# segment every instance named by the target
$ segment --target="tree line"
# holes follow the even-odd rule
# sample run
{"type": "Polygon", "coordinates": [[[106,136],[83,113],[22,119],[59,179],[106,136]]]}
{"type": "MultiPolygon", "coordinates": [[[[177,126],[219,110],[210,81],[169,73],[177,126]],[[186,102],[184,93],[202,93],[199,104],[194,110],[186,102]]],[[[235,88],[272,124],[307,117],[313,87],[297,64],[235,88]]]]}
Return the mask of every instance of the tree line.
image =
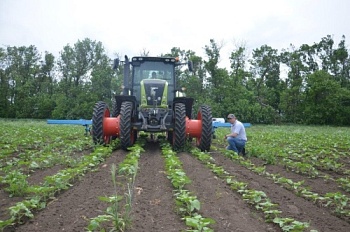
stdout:
{"type": "MultiPolygon", "coordinates": [[[[205,57],[198,56],[194,51],[173,47],[170,51],[158,56],[176,56],[183,60],[193,60],[194,72],[180,69],[177,70],[179,84],[186,88],[186,95],[195,99],[194,112],[202,103],[212,106],[213,117],[225,117],[229,113],[234,113],[242,122],[261,123],[288,123],[350,126],[350,61],[344,35],[337,46],[331,36],[328,35],[312,45],[304,44],[297,48],[293,45],[280,51],[265,44],[249,53],[246,45],[237,45],[230,53],[230,68],[219,68],[221,45],[212,39],[204,47],[205,57]]],[[[122,68],[113,71],[113,58],[108,57],[102,43],[86,38],[71,45],[65,45],[57,58],[50,52],[40,53],[35,46],[10,46],[0,47],[0,118],[69,119],[91,118],[94,104],[101,99],[110,105],[114,95],[120,92],[122,84],[122,68]]],[[[149,55],[145,51],[142,55],[149,55]]]]}

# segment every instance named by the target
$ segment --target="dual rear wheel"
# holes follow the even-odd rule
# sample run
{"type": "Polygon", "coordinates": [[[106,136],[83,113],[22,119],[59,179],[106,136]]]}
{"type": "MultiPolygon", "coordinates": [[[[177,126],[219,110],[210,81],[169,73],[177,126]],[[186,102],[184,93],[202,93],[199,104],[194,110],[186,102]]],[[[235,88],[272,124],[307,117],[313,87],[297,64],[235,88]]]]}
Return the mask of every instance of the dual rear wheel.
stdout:
{"type": "MultiPolygon", "coordinates": [[[[100,101],[95,104],[93,112],[92,123],[92,135],[94,144],[106,145],[110,143],[112,138],[117,135],[110,135],[106,134],[106,128],[103,127],[105,119],[111,117],[110,111],[108,105],[104,102],[100,101]]],[[[119,125],[114,125],[119,127],[119,135],[121,143],[121,147],[126,150],[129,147],[133,145],[136,139],[137,133],[132,128],[132,113],[133,107],[132,102],[126,101],[122,103],[119,114],[113,117],[119,116],[119,125]]]]}
{"type": "MultiPolygon", "coordinates": [[[[168,132],[168,140],[173,146],[174,150],[180,150],[184,148],[186,144],[186,109],[184,103],[176,103],[174,111],[174,128],[173,132],[168,132]]],[[[201,132],[200,136],[196,137],[196,146],[202,151],[209,151],[211,146],[212,138],[212,115],[211,108],[203,104],[199,109],[197,117],[197,120],[199,120],[201,125],[201,132]]]]}
{"type": "Polygon", "coordinates": [[[204,105],[200,107],[200,108],[197,115],[197,120],[201,120],[202,131],[201,135],[197,138],[196,143],[197,147],[202,151],[209,151],[210,149],[211,144],[212,140],[212,115],[211,108],[208,106],[204,105]]]}
{"type": "Polygon", "coordinates": [[[136,139],[137,132],[132,129],[132,124],[133,118],[132,116],[133,106],[132,102],[131,102],[126,101],[122,103],[120,111],[120,137],[121,145],[122,149],[127,150],[127,148],[133,145],[136,139]]]}
{"type": "Polygon", "coordinates": [[[93,142],[100,145],[105,144],[109,144],[111,139],[112,138],[104,133],[103,122],[106,117],[110,117],[110,111],[107,104],[104,102],[100,101],[95,104],[93,112],[92,123],[92,134],[93,142]]]}

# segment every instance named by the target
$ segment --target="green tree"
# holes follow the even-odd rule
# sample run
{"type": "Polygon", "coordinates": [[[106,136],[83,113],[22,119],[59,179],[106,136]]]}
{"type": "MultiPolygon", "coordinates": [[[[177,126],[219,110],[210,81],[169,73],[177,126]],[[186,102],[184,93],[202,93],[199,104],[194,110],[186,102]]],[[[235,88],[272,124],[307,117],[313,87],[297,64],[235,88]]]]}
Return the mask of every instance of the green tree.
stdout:
{"type": "Polygon", "coordinates": [[[334,50],[331,60],[333,64],[334,70],[335,79],[340,83],[341,87],[345,87],[350,90],[350,59],[348,50],[346,48],[345,40],[345,36],[343,36],[342,39],[338,45],[338,48],[334,50]]]}
{"type": "Polygon", "coordinates": [[[35,46],[32,45],[28,47],[23,46],[21,47],[7,47],[6,63],[5,74],[7,76],[6,80],[9,84],[9,88],[7,92],[7,98],[9,101],[9,108],[12,113],[11,113],[10,117],[23,118],[29,118],[33,117],[33,113],[36,106],[35,98],[37,95],[38,78],[40,71],[40,66],[39,62],[41,58],[41,56],[35,46]]]}
{"type": "Polygon", "coordinates": [[[11,113],[9,110],[10,106],[10,100],[9,102],[10,96],[10,81],[8,77],[9,77],[6,73],[6,63],[7,55],[5,49],[1,48],[0,49],[0,117],[10,117],[11,113]]]}
{"type": "Polygon", "coordinates": [[[204,66],[205,70],[208,75],[204,80],[204,85],[206,92],[203,100],[208,104],[212,106],[212,110],[215,114],[216,117],[224,115],[228,113],[228,107],[235,104],[232,102],[228,102],[229,105],[225,105],[226,101],[225,100],[226,97],[233,97],[233,92],[228,91],[227,84],[229,81],[229,74],[226,68],[219,68],[218,65],[220,61],[220,52],[222,45],[217,44],[214,39],[210,39],[210,45],[206,45],[204,49],[207,56],[208,60],[204,61],[204,66]]]}
{"type": "Polygon", "coordinates": [[[188,60],[192,61],[193,65],[193,71],[194,72],[190,73],[187,68],[179,81],[179,86],[181,87],[185,87],[186,89],[186,95],[195,99],[193,113],[197,115],[197,111],[199,108],[199,106],[205,103],[205,97],[204,97],[206,90],[204,87],[204,81],[206,74],[205,72],[203,59],[195,54],[194,52],[189,50],[185,53],[188,60]]]}
{"type": "Polygon", "coordinates": [[[252,59],[250,60],[251,68],[250,68],[252,75],[253,80],[250,82],[253,84],[257,102],[260,104],[260,117],[259,121],[266,123],[278,122],[280,119],[280,111],[279,107],[280,101],[280,92],[283,85],[282,84],[280,78],[280,57],[277,53],[277,49],[272,49],[270,46],[264,45],[257,49],[253,50],[252,59]]]}
{"type": "Polygon", "coordinates": [[[303,111],[303,104],[305,85],[305,80],[307,73],[309,73],[308,65],[304,61],[304,54],[300,50],[296,50],[292,45],[291,51],[284,50],[281,54],[281,62],[285,65],[285,69],[288,70],[288,74],[284,82],[285,87],[283,91],[281,91],[281,96],[280,107],[283,117],[284,122],[301,123],[305,118],[299,113],[303,111]]]}
{"type": "Polygon", "coordinates": [[[104,48],[101,42],[96,42],[87,38],[81,41],[80,40],[72,46],[66,45],[60,54],[60,58],[58,62],[58,68],[61,74],[61,77],[58,84],[58,91],[55,92],[56,106],[53,112],[53,118],[68,118],[72,119],[87,118],[91,117],[93,107],[96,101],[102,100],[110,104],[113,92],[112,85],[112,80],[116,73],[112,69],[112,63],[105,53],[104,48]]]}
{"type": "Polygon", "coordinates": [[[335,81],[333,77],[330,74],[323,70],[314,73],[308,76],[307,81],[306,95],[305,102],[305,110],[303,114],[306,119],[306,123],[312,124],[331,125],[344,123],[343,119],[347,116],[343,113],[349,113],[350,102],[349,101],[350,97],[343,95],[350,92],[348,91],[344,91],[341,87],[339,82],[335,81]],[[346,100],[342,105],[340,100],[346,100]],[[337,121],[342,118],[341,122],[337,121]]]}
{"type": "Polygon", "coordinates": [[[239,45],[236,49],[231,52],[230,58],[231,68],[231,72],[228,79],[225,83],[225,88],[226,96],[233,96],[231,97],[226,97],[224,101],[228,111],[228,112],[221,116],[226,117],[227,113],[231,112],[235,113],[240,120],[253,122],[256,120],[255,117],[256,100],[254,94],[253,88],[249,88],[248,83],[248,79],[251,78],[251,73],[246,70],[248,60],[248,56],[244,45],[239,45]]]}
{"type": "Polygon", "coordinates": [[[35,85],[37,93],[34,98],[35,105],[34,106],[34,110],[31,117],[42,119],[51,118],[51,113],[55,106],[55,101],[53,98],[54,89],[56,85],[54,72],[55,66],[55,58],[52,53],[45,52],[44,60],[41,63],[40,67],[40,71],[36,80],[36,85],[35,85]]]}

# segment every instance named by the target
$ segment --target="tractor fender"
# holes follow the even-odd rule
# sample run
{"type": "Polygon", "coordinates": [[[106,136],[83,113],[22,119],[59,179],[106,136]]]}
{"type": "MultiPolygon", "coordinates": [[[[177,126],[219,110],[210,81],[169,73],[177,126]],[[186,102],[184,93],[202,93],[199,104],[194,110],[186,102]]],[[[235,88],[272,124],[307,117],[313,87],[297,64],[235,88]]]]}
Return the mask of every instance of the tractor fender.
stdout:
{"type": "Polygon", "coordinates": [[[174,108],[176,103],[181,103],[185,104],[186,111],[186,115],[190,120],[192,117],[192,111],[194,100],[194,98],[184,97],[176,97],[175,99],[174,97],[173,106],[173,110],[174,108]]]}

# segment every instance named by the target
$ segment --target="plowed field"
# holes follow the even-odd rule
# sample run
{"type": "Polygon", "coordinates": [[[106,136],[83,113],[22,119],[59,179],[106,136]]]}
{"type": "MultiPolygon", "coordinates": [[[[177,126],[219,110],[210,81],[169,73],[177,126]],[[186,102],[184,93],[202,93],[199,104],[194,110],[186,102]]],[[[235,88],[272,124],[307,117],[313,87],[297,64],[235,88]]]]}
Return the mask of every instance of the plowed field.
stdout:
{"type": "MultiPolygon", "coordinates": [[[[192,181],[184,187],[195,195],[201,204],[198,214],[216,221],[208,227],[216,231],[289,231],[275,223],[265,221],[264,211],[257,209],[256,205],[249,203],[242,193],[234,189],[227,182],[227,176],[233,176],[237,181],[247,183],[247,188],[262,192],[274,203],[280,212],[278,216],[282,218],[290,218],[296,221],[309,223],[308,227],[299,231],[308,231],[312,230],[346,232],[350,231],[350,220],[346,213],[337,213],[333,202],[327,205],[327,201],[316,200],[306,197],[301,193],[277,180],[267,173],[290,179],[295,183],[304,181],[302,185],[319,196],[324,196],[328,193],[339,193],[346,197],[350,197],[349,193],[334,180],[341,177],[346,177],[349,166],[349,150],[338,148],[345,154],[342,158],[343,164],[341,173],[335,170],[319,168],[318,176],[311,177],[304,173],[290,168],[281,162],[268,162],[263,158],[258,156],[256,148],[253,142],[259,136],[255,134],[250,140],[247,146],[248,156],[244,159],[233,159],[226,155],[223,148],[225,144],[218,140],[213,141],[213,147],[209,154],[213,159],[212,163],[226,171],[224,176],[213,172],[208,166],[207,162],[201,161],[189,151],[178,153],[178,157],[182,163],[182,167],[187,176],[192,181]],[[265,172],[259,172],[251,166],[265,168],[265,172]],[[248,160],[249,166],[245,164],[248,160]]],[[[122,150],[114,150],[111,155],[106,158],[91,171],[87,171],[70,182],[71,187],[55,193],[55,197],[50,197],[45,208],[38,210],[34,210],[34,218],[23,217],[20,223],[5,227],[2,231],[85,231],[91,219],[104,213],[109,204],[100,200],[98,196],[111,196],[115,193],[111,176],[111,165],[120,163],[126,158],[127,152],[122,150]]],[[[175,203],[174,188],[167,175],[164,157],[158,142],[147,142],[138,162],[138,170],[132,189],[131,226],[125,231],[184,231],[190,229],[179,214],[175,203]]],[[[28,174],[27,180],[30,186],[43,184],[45,176],[51,176],[67,167],[63,164],[58,164],[51,167],[36,169],[28,174]]],[[[4,190],[8,185],[2,182],[0,194],[0,220],[5,220],[10,217],[8,208],[25,199],[25,196],[19,197],[10,197],[9,193],[4,190]]],[[[117,191],[121,196],[125,192],[127,183],[125,176],[117,175],[117,191]]],[[[81,158],[90,152],[93,148],[71,154],[81,158]]],[[[18,151],[10,154],[11,157],[19,157],[18,151]]],[[[4,177],[6,173],[3,168],[0,174],[4,177]]],[[[5,159],[3,158],[2,167],[5,167],[5,159]]],[[[346,211],[349,203],[342,208],[346,211]]],[[[254,128],[247,132],[252,133],[254,128]]]]}

